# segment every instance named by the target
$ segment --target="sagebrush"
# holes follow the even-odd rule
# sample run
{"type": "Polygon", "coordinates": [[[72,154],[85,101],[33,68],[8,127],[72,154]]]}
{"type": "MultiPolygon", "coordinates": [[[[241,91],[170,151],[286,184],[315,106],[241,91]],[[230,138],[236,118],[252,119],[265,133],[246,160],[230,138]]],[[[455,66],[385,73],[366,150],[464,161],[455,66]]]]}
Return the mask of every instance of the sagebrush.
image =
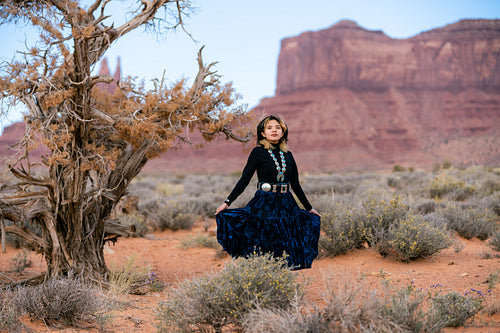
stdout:
{"type": "Polygon", "coordinates": [[[303,293],[302,284],[297,281],[297,274],[287,269],[287,258],[274,258],[269,254],[259,255],[255,254],[248,258],[242,258],[229,262],[221,272],[209,274],[183,282],[180,286],[170,291],[165,302],[161,302],[157,310],[158,322],[158,331],[165,332],[218,331],[224,327],[233,326],[240,327],[244,316],[252,310],[260,306],[278,309],[288,309],[294,300],[302,298],[303,293]]]}

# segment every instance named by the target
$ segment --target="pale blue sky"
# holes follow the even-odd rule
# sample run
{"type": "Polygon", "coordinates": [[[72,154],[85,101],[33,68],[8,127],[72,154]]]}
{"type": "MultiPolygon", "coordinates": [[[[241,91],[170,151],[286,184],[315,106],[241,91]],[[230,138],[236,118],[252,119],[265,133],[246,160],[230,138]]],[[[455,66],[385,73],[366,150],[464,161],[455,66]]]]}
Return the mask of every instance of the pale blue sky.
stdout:
{"type": "MultiPolygon", "coordinates": [[[[198,49],[205,44],[204,59],[206,63],[217,61],[216,69],[225,82],[232,81],[237,90],[243,95],[243,102],[253,108],[262,97],[274,96],[277,65],[281,39],[298,35],[305,31],[317,31],[328,27],[344,19],[352,20],[368,30],[381,30],[391,38],[407,38],[431,29],[441,27],[465,18],[500,18],[500,0],[318,0],[314,1],[282,0],[257,0],[249,1],[227,0],[192,0],[197,10],[185,23],[188,30],[198,42],[193,41],[182,31],[166,34],[157,39],[145,33],[140,29],[125,36],[114,44],[106,54],[111,71],[115,70],[117,56],[121,57],[122,75],[131,75],[143,78],[148,82],[155,77],[161,77],[164,69],[169,80],[174,81],[182,77],[193,78],[197,72],[196,54],[198,49]]],[[[23,50],[26,37],[34,33],[21,26],[5,26],[0,26],[0,61],[11,59],[17,50],[23,50]]],[[[119,8],[121,2],[113,0],[111,9],[118,23],[123,20],[125,11],[119,8]]],[[[22,119],[18,110],[0,121],[1,127],[22,119]]]]}

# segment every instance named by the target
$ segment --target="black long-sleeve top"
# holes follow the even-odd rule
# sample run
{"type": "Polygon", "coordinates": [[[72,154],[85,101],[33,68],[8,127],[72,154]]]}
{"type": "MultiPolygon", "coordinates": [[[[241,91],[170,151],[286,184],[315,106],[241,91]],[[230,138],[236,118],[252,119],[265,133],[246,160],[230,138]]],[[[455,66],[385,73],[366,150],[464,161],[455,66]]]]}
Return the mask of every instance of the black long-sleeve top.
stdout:
{"type": "MultiPolygon", "coordinates": [[[[257,171],[258,182],[276,183],[278,172],[274,161],[267,150],[261,146],[257,146],[251,151],[246,165],[243,170],[241,178],[239,179],[226,201],[229,205],[243,192],[248,185],[255,171],[257,171]]],[[[300,184],[297,166],[293,157],[292,153],[289,151],[284,153],[286,165],[286,170],[284,174],[285,178],[283,182],[288,182],[299,200],[307,211],[311,210],[312,208],[300,184]]],[[[273,150],[273,153],[282,169],[281,159],[279,153],[279,148],[273,150]]]]}

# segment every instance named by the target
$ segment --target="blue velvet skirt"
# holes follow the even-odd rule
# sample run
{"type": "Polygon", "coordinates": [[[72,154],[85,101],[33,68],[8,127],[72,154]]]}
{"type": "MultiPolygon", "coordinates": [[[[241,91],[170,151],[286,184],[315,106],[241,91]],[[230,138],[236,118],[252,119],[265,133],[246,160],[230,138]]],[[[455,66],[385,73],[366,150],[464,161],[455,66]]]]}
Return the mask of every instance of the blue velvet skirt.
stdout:
{"type": "Polygon", "coordinates": [[[227,252],[233,257],[245,257],[254,253],[271,253],[275,256],[281,256],[286,253],[289,267],[296,269],[310,268],[313,260],[318,256],[318,242],[320,234],[320,217],[299,208],[291,192],[283,193],[275,193],[258,190],[252,200],[244,208],[228,209],[219,212],[216,216],[218,241],[227,252]]]}

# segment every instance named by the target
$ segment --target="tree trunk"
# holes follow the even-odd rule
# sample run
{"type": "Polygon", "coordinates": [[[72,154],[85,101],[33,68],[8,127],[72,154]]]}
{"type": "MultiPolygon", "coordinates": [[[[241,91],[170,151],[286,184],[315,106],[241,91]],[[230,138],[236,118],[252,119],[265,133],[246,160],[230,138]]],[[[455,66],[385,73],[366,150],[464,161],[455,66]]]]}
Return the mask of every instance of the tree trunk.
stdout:
{"type": "Polygon", "coordinates": [[[1,231],[1,240],[2,252],[5,253],[6,251],[6,233],[4,220],[3,216],[1,219],[0,217],[1,231]]]}
{"type": "MultiPolygon", "coordinates": [[[[66,144],[66,151],[69,155],[65,163],[60,163],[50,166],[50,179],[56,179],[52,204],[55,215],[55,220],[49,219],[45,221],[46,232],[43,239],[53,246],[44,250],[48,268],[46,276],[73,275],[101,281],[106,278],[107,270],[103,253],[105,220],[108,216],[110,209],[95,209],[89,210],[84,214],[85,204],[90,204],[85,199],[86,189],[89,176],[89,170],[81,167],[87,154],[89,136],[87,124],[90,120],[91,110],[91,84],[89,79],[90,75],[90,62],[88,58],[88,40],[84,38],[75,38],[74,47],[74,70],[71,74],[71,79],[73,83],[74,95],[72,99],[71,111],[65,121],[66,128],[72,131],[71,141],[66,144]]],[[[102,201],[101,197],[90,202],[102,201]]]]}

